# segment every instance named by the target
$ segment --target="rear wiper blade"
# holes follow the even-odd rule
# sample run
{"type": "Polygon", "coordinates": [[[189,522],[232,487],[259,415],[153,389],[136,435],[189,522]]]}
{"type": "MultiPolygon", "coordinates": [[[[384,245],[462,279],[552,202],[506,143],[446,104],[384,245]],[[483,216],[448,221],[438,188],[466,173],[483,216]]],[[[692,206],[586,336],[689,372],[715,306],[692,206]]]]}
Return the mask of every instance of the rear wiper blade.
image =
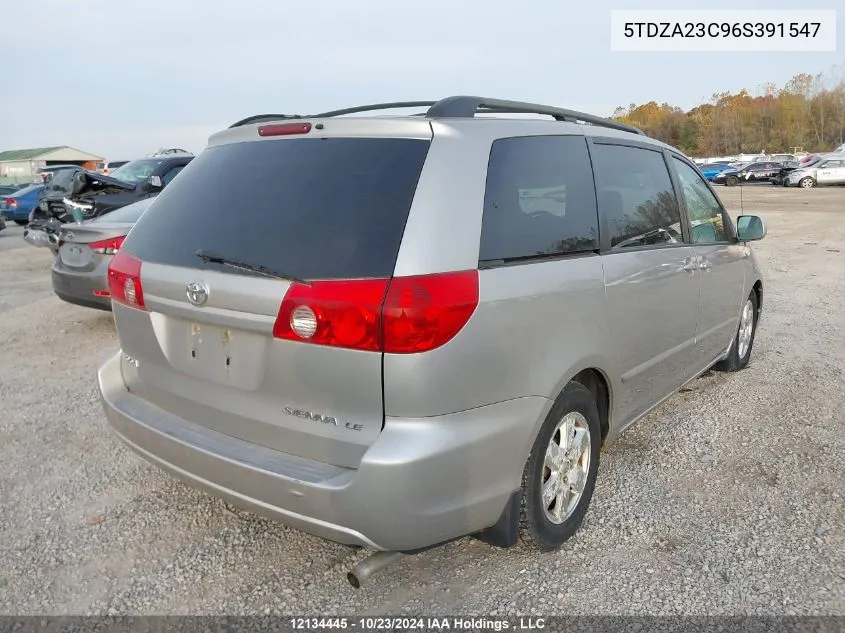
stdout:
{"type": "Polygon", "coordinates": [[[194,254],[206,263],[215,263],[239,269],[261,274],[268,277],[295,282],[303,285],[310,286],[311,284],[306,280],[274,270],[262,265],[248,263],[237,260],[231,259],[209,251],[199,249],[194,254]]]}

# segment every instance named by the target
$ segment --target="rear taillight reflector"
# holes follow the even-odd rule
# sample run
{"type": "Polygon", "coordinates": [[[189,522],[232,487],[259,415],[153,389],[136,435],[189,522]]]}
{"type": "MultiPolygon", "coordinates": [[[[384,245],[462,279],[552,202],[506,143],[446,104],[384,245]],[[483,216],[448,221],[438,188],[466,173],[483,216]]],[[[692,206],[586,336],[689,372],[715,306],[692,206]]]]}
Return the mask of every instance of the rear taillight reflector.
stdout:
{"type": "Polygon", "coordinates": [[[363,280],[337,280],[315,281],[308,285],[293,283],[288,290],[282,302],[273,332],[275,337],[324,345],[377,352],[380,348],[380,311],[388,283],[387,279],[367,279],[363,280]]]}
{"type": "Polygon", "coordinates": [[[273,331],[276,338],[344,348],[402,354],[430,351],[447,343],[466,325],[478,305],[478,271],[470,271],[384,279],[315,281],[309,285],[292,283],[281,304],[273,331]]]}
{"type": "Polygon", "coordinates": [[[258,130],[259,135],[263,137],[270,136],[279,136],[303,134],[309,133],[312,127],[312,123],[290,123],[286,124],[276,124],[260,126],[258,130]]]}
{"type": "Polygon", "coordinates": [[[124,250],[118,250],[111,262],[108,269],[108,281],[109,293],[113,301],[136,308],[145,309],[144,298],[140,275],[142,262],[124,250]]]}
{"type": "Polygon", "coordinates": [[[107,291],[98,290],[94,290],[92,295],[99,297],[107,297],[111,294],[107,291]]]}
{"type": "Polygon", "coordinates": [[[383,349],[385,353],[417,353],[431,350],[446,344],[466,325],[479,303],[478,270],[460,272],[392,278],[382,310],[383,334],[383,349]]]}
{"type": "Polygon", "coordinates": [[[126,236],[121,236],[89,243],[88,245],[94,252],[102,254],[115,254],[120,248],[126,236]]]}

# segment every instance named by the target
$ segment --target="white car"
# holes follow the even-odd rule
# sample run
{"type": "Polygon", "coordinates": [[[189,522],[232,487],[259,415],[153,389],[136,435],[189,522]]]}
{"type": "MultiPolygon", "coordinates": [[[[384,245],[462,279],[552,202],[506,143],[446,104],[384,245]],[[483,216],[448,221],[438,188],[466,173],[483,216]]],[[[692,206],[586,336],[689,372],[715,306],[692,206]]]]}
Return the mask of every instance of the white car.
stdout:
{"type": "Polygon", "coordinates": [[[845,154],[840,157],[835,154],[825,156],[821,161],[811,166],[795,170],[789,173],[785,185],[790,186],[797,186],[803,188],[810,188],[822,185],[845,185],[845,154]]]}

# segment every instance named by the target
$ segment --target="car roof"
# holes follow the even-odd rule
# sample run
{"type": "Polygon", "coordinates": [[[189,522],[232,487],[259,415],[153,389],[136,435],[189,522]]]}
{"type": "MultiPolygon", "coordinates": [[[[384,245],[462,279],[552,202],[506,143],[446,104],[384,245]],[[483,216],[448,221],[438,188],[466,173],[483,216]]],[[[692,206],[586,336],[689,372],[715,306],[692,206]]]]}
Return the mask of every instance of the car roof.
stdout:
{"type": "Polygon", "coordinates": [[[516,134],[541,135],[553,133],[580,134],[587,136],[606,136],[635,139],[646,144],[675,149],[646,135],[638,128],[622,122],[583,112],[541,104],[463,95],[446,97],[437,101],[412,101],[383,103],[357,106],[309,115],[287,114],[263,114],[250,116],[234,123],[226,130],[214,134],[209,140],[209,146],[245,141],[266,140],[261,130],[277,125],[309,123],[324,136],[401,136],[430,139],[438,124],[453,128],[461,128],[466,132],[487,128],[487,135],[504,137],[516,134]],[[390,116],[385,114],[392,109],[426,108],[423,112],[411,115],[390,116]],[[537,115],[548,115],[552,120],[530,118],[537,115]],[[473,127],[464,127],[467,121],[474,121],[473,127]],[[351,117],[346,115],[365,113],[367,115],[351,117]],[[510,117],[530,115],[524,118],[510,117]]]}

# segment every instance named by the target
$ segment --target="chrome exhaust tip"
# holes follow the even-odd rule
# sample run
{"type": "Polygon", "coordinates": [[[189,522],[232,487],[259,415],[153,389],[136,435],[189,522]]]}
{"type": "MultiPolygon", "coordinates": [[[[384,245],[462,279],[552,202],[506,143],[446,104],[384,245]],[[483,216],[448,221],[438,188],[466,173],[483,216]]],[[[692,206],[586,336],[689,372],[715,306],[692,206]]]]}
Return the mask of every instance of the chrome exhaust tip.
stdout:
{"type": "Polygon", "coordinates": [[[352,586],[357,589],[371,576],[381,570],[399,560],[404,555],[400,552],[380,551],[371,555],[357,563],[347,574],[347,579],[352,586]]]}

